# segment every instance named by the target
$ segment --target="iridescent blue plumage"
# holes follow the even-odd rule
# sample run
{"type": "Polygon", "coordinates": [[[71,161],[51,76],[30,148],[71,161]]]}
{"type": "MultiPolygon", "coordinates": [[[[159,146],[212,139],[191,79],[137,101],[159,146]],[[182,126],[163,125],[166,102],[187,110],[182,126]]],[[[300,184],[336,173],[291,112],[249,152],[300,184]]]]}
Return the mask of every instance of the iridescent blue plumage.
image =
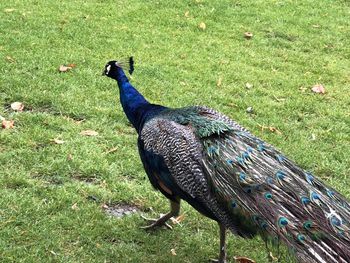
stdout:
{"type": "Polygon", "coordinates": [[[341,262],[350,263],[350,220],[349,201],[333,189],[326,185],[309,172],[304,171],[280,152],[250,133],[245,129],[224,115],[210,108],[197,106],[177,109],[172,109],[158,105],[150,104],[129,82],[118,62],[112,61],[106,65],[105,74],[118,82],[121,103],[126,115],[139,134],[138,143],[140,156],[146,172],[153,186],[164,194],[171,201],[171,211],[150,226],[160,225],[179,212],[181,199],[185,200],[201,213],[219,223],[220,229],[220,251],[219,262],[225,262],[226,257],[225,246],[225,230],[228,229],[233,233],[246,238],[250,238],[257,234],[261,235],[265,241],[273,244],[281,242],[288,246],[299,262],[336,263],[341,262]]]}

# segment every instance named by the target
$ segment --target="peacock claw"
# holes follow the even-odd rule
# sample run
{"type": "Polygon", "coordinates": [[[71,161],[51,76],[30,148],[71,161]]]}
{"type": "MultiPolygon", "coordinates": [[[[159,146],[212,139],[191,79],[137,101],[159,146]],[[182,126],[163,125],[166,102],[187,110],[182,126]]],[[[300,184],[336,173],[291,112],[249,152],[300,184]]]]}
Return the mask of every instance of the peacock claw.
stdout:
{"type": "Polygon", "coordinates": [[[165,221],[164,220],[164,216],[162,216],[158,219],[154,219],[145,217],[146,216],[141,215],[142,218],[147,221],[151,223],[150,225],[140,227],[141,229],[150,230],[155,229],[153,228],[164,226],[171,230],[173,229],[171,225],[170,225],[165,221]]]}

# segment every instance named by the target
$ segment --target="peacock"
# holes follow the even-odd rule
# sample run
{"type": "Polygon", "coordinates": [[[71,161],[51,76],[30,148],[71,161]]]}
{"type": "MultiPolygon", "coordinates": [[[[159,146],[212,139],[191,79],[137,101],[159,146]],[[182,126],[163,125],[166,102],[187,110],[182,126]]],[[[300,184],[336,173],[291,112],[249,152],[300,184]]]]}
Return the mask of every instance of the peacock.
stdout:
{"type": "Polygon", "coordinates": [[[220,245],[218,263],[226,263],[226,234],[228,230],[234,234],[244,238],[251,238],[259,234],[265,242],[277,241],[277,243],[284,243],[297,261],[303,263],[350,263],[350,205],[347,199],[331,187],[324,183],[310,172],[304,170],[274,147],[255,136],[246,129],[220,112],[204,106],[192,106],[181,108],[171,108],[150,103],[132,86],[123,69],[128,69],[131,75],[134,69],[134,62],[131,57],[128,62],[111,61],[106,64],[103,74],[117,81],[119,87],[120,101],[126,116],[138,133],[137,143],[140,157],[147,175],[153,187],[160,191],[170,202],[170,212],[151,222],[147,229],[163,225],[172,217],[179,214],[181,200],[184,200],[203,215],[217,222],[220,230],[220,245]]]}

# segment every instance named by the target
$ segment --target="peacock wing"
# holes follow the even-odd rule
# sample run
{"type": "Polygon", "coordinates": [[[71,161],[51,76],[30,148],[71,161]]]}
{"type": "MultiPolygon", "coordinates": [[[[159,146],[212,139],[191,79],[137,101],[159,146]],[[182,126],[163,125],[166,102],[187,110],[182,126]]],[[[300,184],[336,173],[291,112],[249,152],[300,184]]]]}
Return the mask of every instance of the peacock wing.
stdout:
{"type": "MultiPolygon", "coordinates": [[[[198,135],[200,127],[204,128],[204,124],[210,119],[202,120],[195,117],[197,113],[196,108],[187,108],[183,109],[177,109],[166,112],[146,122],[140,134],[140,139],[142,143],[142,152],[141,157],[145,165],[154,167],[150,173],[158,173],[151,177],[154,185],[157,185],[164,194],[170,193],[184,199],[200,212],[209,217],[215,220],[223,222],[235,233],[242,236],[252,236],[251,229],[245,229],[241,228],[239,222],[232,219],[229,213],[218,201],[216,197],[211,191],[210,183],[203,170],[203,154],[204,150],[198,135]],[[159,163],[159,160],[164,161],[164,165],[159,163]],[[142,157],[147,155],[149,158],[142,157]]],[[[218,126],[217,122],[214,126],[218,126]]],[[[202,130],[201,132],[207,132],[202,130]]]]}
{"type": "Polygon", "coordinates": [[[166,166],[170,173],[166,175],[162,178],[164,182],[172,180],[174,185],[169,187],[178,187],[184,192],[193,197],[205,190],[207,186],[206,183],[205,178],[201,170],[201,145],[198,141],[189,127],[180,124],[170,119],[162,117],[158,117],[152,119],[145,124],[140,134],[140,138],[143,143],[144,150],[161,157],[164,161],[166,166]],[[170,177],[172,178],[165,178],[165,176],[170,177]]]}

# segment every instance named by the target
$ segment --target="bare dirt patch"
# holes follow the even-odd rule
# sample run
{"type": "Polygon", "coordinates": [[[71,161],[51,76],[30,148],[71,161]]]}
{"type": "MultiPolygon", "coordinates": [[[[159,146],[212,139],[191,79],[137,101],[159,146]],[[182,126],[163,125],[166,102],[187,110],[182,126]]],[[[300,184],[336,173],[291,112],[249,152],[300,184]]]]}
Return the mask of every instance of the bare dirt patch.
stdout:
{"type": "Polygon", "coordinates": [[[140,209],[136,206],[131,204],[124,204],[106,205],[106,204],[102,206],[102,207],[106,213],[112,216],[119,218],[133,214],[138,212],[139,210],[140,209]]]}

